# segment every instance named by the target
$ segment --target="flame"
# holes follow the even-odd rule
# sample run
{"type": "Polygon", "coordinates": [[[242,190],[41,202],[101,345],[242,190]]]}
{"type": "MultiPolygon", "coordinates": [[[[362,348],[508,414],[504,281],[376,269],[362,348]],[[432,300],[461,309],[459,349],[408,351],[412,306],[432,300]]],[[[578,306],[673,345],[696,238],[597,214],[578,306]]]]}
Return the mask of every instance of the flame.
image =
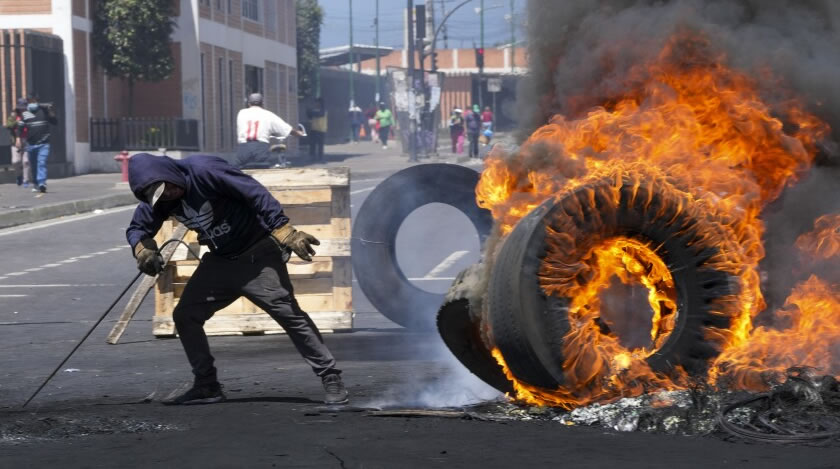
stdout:
{"type": "Polygon", "coordinates": [[[794,245],[807,256],[813,259],[829,259],[840,254],[840,214],[833,214],[820,217],[815,221],[814,230],[799,237],[794,245]]]}
{"type": "MultiPolygon", "coordinates": [[[[789,308],[778,313],[791,322],[790,334],[753,326],[753,318],[765,308],[757,265],[763,257],[761,210],[813,165],[817,142],[828,134],[829,128],[793,98],[770,105],[761,99],[756,81],[742,72],[727,67],[725,55],[716,52],[705,37],[681,31],[669,41],[655,60],[632,68],[623,94],[602,99],[604,104],[573,116],[557,115],[531,135],[515,154],[508,155],[498,146],[489,155],[476,190],[477,204],[491,211],[501,236],[507,235],[521,218],[550,197],[559,198],[594,181],[631,181],[638,186],[654,184],[658,193],[680,202],[680,210],[698,221],[703,237],[720,249],[706,264],[737,279],[739,291],[716,307],[715,313],[732,318],[729,329],[705,328],[705,336],[725,352],[710,366],[711,383],[725,375],[746,388],[744,376],[807,361],[832,368],[813,342],[830,343],[834,336],[810,336],[805,326],[827,328],[833,314],[840,314],[836,300],[819,280],[808,280],[791,296],[789,308]],[[793,342],[784,353],[772,350],[782,339],[793,342]],[[764,346],[755,345],[757,339],[767,340],[764,346]]],[[[500,349],[494,348],[492,353],[513,383],[517,398],[530,403],[570,407],[644,392],[649,389],[677,389],[687,385],[687,374],[680,369],[666,376],[652,371],[645,361],[670,333],[677,315],[673,279],[653,247],[629,238],[594,239],[581,245],[571,244],[563,232],[547,231],[548,252],[540,270],[540,284],[547,293],[572,299],[569,309],[570,331],[564,338],[564,385],[557,389],[539,389],[517,379],[507,367],[500,349]],[[598,324],[604,314],[602,297],[615,281],[647,290],[647,308],[651,309],[649,345],[632,348],[621,344],[617,336],[598,324]]],[[[819,253],[838,253],[840,234],[826,227],[818,242],[803,237],[802,244],[817,244],[819,253]]],[[[599,194],[609,202],[618,191],[599,194]]]]}

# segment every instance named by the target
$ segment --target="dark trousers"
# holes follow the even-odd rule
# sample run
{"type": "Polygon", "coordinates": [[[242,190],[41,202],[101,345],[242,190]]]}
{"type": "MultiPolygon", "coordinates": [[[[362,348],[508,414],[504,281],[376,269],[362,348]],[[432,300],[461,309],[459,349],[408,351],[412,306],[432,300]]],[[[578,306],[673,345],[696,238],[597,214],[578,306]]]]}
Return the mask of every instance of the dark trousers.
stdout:
{"type": "Polygon", "coordinates": [[[309,156],[318,161],[324,161],[324,148],[325,132],[310,130],[308,134],[309,150],[309,156]]]}
{"type": "Polygon", "coordinates": [[[381,126],[379,130],[379,137],[381,142],[383,146],[387,146],[388,136],[389,138],[391,126],[381,126]]]}
{"type": "Polygon", "coordinates": [[[361,124],[351,124],[351,137],[352,141],[357,142],[359,141],[359,131],[361,127],[361,124]]]}
{"type": "Polygon", "coordinates": [[[268,167],[277,163],[277,157],[271,153],[269,143],[254,140],[237,144],[237,168],[256,167],[268,167]]]}
{"type": "Polygon", "coordinates": [[[173,317],[178,334],[193,371],[196,386],[217,382],[216,370],[203,325],[218,311],[243,296],[268,313],[286,332],[297,349],[318,376],[340,372],[331,353],[324,343],[319,331],[307,313],[300,308],[295,297],[282,252],[269,235],[237,258],[231,259],[208,253],[202,257],[202,261],[188,282],[180,299],[173,312],[173,317]]]}
{"type": "Polygon", "coordinates": [[[469,154],[471,158],[479,156],[479,133],[468,133],[470,144],[470,149],[469,154]]]}

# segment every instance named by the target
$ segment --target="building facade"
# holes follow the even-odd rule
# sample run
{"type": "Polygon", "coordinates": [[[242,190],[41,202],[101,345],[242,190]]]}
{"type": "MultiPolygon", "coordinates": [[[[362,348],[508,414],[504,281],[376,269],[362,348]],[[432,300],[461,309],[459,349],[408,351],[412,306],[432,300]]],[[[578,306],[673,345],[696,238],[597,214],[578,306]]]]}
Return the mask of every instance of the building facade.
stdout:
{"type": "MultiPolygon", "coordinates": [[[[176,26],[173,35],[173,54],[175,69],[170,78],[156,83],[136,83],[131,104],[126,81],[108,77],[96,63],[91,42],[94,15],[99,0],[0,0],[0,29],[32,29],[56,35],[62,39],[65,58],[65,83],[66,157],[76,174],[117,170],[113,151],[97,151],[97,145],[91,145],[92,124],[130,118],[153,118],[197,121],[197,150],[221,154],[231,153],[235,145],[235,114],[243,107],[246,94],[257,91],[264,93],[266,107],[293,123],[297,114],[297,75],[295,37],[296,0],[173,0],[176,26]]],[[[38,91],[19,89],[21,95],[38,91]]]]}

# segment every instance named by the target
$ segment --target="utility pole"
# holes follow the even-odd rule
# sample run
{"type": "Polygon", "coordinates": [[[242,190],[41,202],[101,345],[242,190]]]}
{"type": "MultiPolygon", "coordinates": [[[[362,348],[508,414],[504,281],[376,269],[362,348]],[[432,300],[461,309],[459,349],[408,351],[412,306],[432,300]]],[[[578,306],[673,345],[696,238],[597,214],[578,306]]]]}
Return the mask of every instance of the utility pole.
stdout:
{"type": "MultiPolygon", "coordinates": [[[[480,47],[483,52],[485,47],[484,40],[485,33],[484,22],[484,0],[480,0],[480,47]]],[[[484,80],[483,73],[483,66],[479,68],[479,92],[478,90],[479,106],[480,110],[483,110],[484,106],[483,101],[483,84],[484,80]]]]}
{"type": "MultiPolygon", "coordinates": [[[[514,73],[515,69],[515,60],[516,48],[515,29],[514,0],[510,0],[510,24],[511,42],[510,59],[511,73],[514,73]]],[[[495,112],[495,106],[494,109],[495,112]]]]}
{"type": "MultiPolygon", "coordinates": [[[[444,45],[444,49],[448,49],[448,28],[444,25],[445,23],[442,24],[443,29],[444,37],[443,35],[444,45]]],[[[446,7],[444,0],[440,0],[442,11],[442,17],[444,18],[443,22],[447,18],[446,7]]]]}
{"type": "Polygon", "coordinates": [[[415,78],[414,15],[414,9],[413,0],[407,0],[407,28],[408,70],[407,77],[409,81],[408,85],[409,129],[409,143],[408,143],[410,154],[409,160],[413,162],[417,161],[417,154],[416,141],[417,133],[415,87],[415,78]]]}
{"type": "Polygon", "coordinates": [[[375,92],[375,98],[377,108],[380,101],[380,66],[379,43],[379,0],[376,0],[375,5],[375,17],[374,21],[375,27],[375,36],[376,58],[376,69],[375,92]]]}
{"type": "Polygon", "coordinates": [[[349,24],[350,28],[349,37],[349,63],[350,67],[349,86],[349,92],[350,108],[354,103],[354,58],[353,35],[353,0],[349,0],[349,24]]]}

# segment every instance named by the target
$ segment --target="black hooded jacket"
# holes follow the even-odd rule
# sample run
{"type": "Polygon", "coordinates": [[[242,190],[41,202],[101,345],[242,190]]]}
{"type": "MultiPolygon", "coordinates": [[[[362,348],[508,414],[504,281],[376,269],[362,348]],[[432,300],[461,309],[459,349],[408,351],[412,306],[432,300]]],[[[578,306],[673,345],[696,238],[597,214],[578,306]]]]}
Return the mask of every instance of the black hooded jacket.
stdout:
{"type": "Polygon", "coordinates": [[[250,176],[243,173],[219,157],[207,155],[196,155],[180,160],[140,152],[129,159],[129,184],[132,191],[140,202],[126,231],[127,239],[132,248],[142,239],[154,236],[168,217],[173,216],[189,228],[197,232],[199,243],[208,246],[213,253],[228,257],[242,253],[273,230],[289,222],[281,205],[266,188],[250,176]],[[144,190],[154,183],[164,181],[184,188],[185,193],[181,199],[170,201],[159,201],[153,209],[145,199],[144,190]]]}

